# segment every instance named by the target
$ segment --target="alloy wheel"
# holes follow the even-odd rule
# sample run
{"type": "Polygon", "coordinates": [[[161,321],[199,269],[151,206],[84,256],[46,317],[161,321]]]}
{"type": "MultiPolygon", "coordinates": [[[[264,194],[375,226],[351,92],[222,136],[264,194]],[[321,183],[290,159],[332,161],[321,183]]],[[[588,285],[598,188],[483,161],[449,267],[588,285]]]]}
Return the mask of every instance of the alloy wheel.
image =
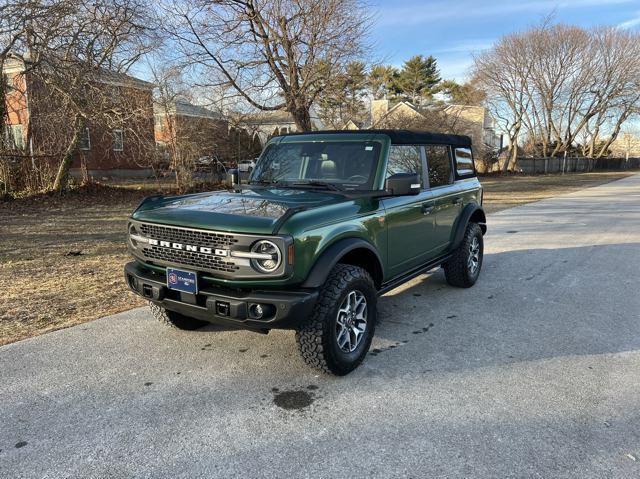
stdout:
{"type": "Polygon", "coordinates": [[[474,236],[470,244],[467,265],[470,275],[475,275],[475,274],[479,267],[480,255],[480,243],[477,237],[478,236],[474,236]]]}
{"type": "Polygon", "coordinates": [[[338,311],[336,327],[336,337],[338,345],[343,352],[349,353],[354,351],[360,343],[366,330],[367,324],[367,303],[366,298],[363,293],[357,290],[353,290],[347,294],[338,311]]]}

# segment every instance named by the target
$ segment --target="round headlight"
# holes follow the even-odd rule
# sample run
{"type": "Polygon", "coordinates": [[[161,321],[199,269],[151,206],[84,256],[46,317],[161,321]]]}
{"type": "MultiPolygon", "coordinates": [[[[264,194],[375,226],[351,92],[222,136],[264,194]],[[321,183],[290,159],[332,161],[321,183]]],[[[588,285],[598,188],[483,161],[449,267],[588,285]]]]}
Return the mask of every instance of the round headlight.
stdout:
{"type": "Polygon", "coordinates": [[[133,224],[130,224],[128,229],[129,235],[129,241],[131,245],[134,249],[137,248],[137,242],[131,237],[138,235],[138,234],[137,230],[133,224]]]}
{"type": "Polygon", "coordinates": [[[252,259],[252,264],[254,268],[263,273],[271,273],[275,271],[280,267],[282,260],[282,254],[277,245],[270,241],[266,240],[259,240],[251,248],[251,252],[257,254],[264,255],[264,258],[256,258],[252,259]]]}

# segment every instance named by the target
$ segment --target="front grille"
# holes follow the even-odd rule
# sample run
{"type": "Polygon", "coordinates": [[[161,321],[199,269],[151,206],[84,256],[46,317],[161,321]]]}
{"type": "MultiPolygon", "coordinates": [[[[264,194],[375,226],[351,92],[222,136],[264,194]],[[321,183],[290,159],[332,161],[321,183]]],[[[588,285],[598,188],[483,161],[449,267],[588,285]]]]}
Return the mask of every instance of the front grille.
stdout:
{"type": "Polygon", "coordinates": [[[214,232],[197,231],[177,228],[173,228],[149,224],[140,224],[139,227],[143,236],[160,240],[206,247],[227,249],[239,241],[232,235],[223,234],[214,232]]]}
{"type": "MultiPolygon", "coordinates": [[[[150,224],[140,223],[138,227],[140,233],[144,236],[158,240],[204,247],[215,249],[230,249],[234,244],[238,243],[238,239],[232,235],[214,232],[200,231],[150,224]]],[[[185,266],[207,271],[229,273],[233,273],[239,270],[239,266],[226,258],[218,257],[202,253],[168,248],[157,246],[151,246],[143,248],[143,254],[147,259],[185,266]]]]}
{"type": "Polygon", "coordinates": [[[190,252],[182,250],[176,250],[155,246],[149,248],[145,248],[144,253],[147,258],[169,262],[184,265],[192,266],[201,269],[218,271],[231,273],[236,271],[240,268],[232,262],[225,261],[221,258],[194,252],[190,252]]]}
{"type": "MultiPolygon", "coordinates": [[[[250,259],[232,254],[236,252],[249,252],[257,240],[265,239],[265,235],[238,233],[230,233],[208,230],[193,229],[131,220],[129,224],[129,245],[132,254],[142,261],[159,266],[183,268],[202,273],[210,273],[213,277],[236,280],[280,277],[289,272],[286,259],[276,272],[268,274],[257,272],[254,268],[250,259]],[[134,236],[144,237],[138,242],[134,236]],[[183,246],[174,245],[176,243],[183,246]]],[[[288,251],[288,246],[293,241],[289,238],[269,235],[269,239],[274,242],[283,253],[288,251]]]]}

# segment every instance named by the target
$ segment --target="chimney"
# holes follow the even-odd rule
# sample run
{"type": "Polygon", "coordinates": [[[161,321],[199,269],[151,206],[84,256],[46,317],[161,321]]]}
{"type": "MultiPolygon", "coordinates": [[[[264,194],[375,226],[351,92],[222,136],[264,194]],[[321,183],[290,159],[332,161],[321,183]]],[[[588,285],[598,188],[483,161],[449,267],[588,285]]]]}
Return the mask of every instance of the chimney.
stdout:
{"type": "Polygon", "coordinates": [[[378,100],[373,100],[371,104],[371,122],[373,127],[375,127],[382,123],[385,117],[389,110],[389,100],[385,99],[380,99],[378,100]]]}

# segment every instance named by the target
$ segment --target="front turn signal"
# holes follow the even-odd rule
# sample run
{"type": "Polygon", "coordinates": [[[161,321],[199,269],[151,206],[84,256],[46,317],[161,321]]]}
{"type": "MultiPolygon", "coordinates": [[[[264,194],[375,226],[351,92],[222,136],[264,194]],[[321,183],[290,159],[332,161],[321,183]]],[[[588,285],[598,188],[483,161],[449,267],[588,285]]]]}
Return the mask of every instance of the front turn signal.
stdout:
{"type": "Polygon", "coordinates": [[[295,249],[294,244],[290,244],[288,247],[287,257],[288,259],[287,261],[290,266],[294,264],[294,259],[295,249]]]}

